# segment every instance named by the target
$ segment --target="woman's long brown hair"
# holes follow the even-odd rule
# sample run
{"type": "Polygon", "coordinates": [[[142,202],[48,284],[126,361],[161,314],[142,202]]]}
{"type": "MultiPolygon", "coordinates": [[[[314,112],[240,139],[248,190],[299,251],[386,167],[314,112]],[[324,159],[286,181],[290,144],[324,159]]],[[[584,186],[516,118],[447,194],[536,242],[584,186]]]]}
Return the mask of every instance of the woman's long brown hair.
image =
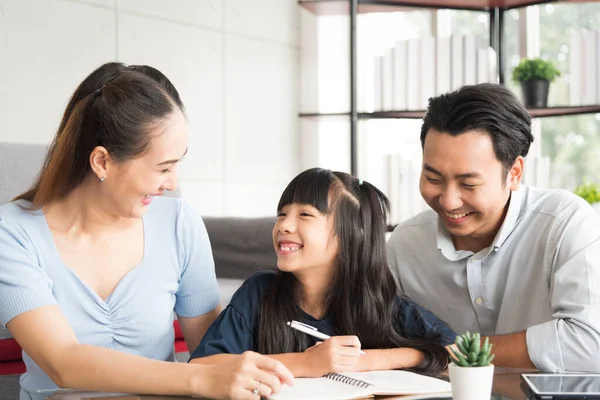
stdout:
{"type": "Polygon", "coordinates": [[[57,132],[49,148],[42,168],[32,186],[13,200],[25,200],[29,202],[25,207],[32,210],[48,206],[61,199],[82,183],[91,171],[89,159],[92,150],[99,145],[105,147],[113,159],[119,162],[125,162],[143,155],[149,148],[151,139],[150,128],[178,108],[183,112],[184,108],[177,90],[161,72],[149,66],[128,66],[115,62],[105,64],[94,71],[77,87],[66,108],[57,132]]]}

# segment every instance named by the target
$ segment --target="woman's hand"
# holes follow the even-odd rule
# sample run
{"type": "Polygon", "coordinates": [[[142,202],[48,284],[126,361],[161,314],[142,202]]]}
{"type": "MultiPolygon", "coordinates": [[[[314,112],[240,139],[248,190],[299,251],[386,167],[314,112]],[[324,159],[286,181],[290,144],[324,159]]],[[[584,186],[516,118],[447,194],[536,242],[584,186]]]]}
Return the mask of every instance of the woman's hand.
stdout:
{"type": "Polygon", "coordinates": [[[361,344],[357,336],[335,336],[307,349],[304,353],[308,356],[307,361],[310,365],[310,369],[315,372],[315,376],[321,376],[331,372],[347,372],[354,371],[360,355],[361,344]]]}
{"type": "Polygon", "coordinates": [[[199,395],[215,398],[223,398],[239,400],[258,400],[262,397],[267,397],[279,391],[282,383],[292,385],[294,380],[292,373],[279,361],[253,352],[248,351],[229,361],[208,366],[209,370],[200,378],[209,385],[207,391],[203,390],[199,395]],[[254,393],[257,388],[258,392],[254,393]]]}

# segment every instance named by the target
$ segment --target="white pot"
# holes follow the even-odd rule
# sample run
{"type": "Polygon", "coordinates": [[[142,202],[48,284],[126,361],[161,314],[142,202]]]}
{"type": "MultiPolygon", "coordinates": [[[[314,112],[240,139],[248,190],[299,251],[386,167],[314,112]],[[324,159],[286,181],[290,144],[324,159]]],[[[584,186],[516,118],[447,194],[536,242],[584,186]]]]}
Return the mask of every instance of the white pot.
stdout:
{"type": "Polygon", "coordinates": [[[494,365],[482,367],[461,367],[453,363],[449,363],[449,373],[453,400],[489,400],[491,396],[494,369],[494,365]]]}
{"type": "Polygon", "coordinates": [[[591,205],[594,210],[600,215],[600,202],[595,202],[597,203],[592,203],[591,205]]]}

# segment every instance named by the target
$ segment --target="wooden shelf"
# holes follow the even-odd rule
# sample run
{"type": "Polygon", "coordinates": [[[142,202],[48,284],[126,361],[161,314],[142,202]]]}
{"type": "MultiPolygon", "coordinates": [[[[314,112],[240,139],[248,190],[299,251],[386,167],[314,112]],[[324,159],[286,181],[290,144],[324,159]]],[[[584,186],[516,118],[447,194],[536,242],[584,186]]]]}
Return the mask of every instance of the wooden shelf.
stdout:
{"type": "MultiPolygon", "coordinates": [[[[587,114],[596,113],[600,113],[600,105],[590,105],[588,106],[573,106],[551,107],[539,109],[529,109],[530,115],[535,118],[548,117],[563,116],[587,114]]],[[[369,113],[361,112],[358,113],[358,118],[362,120],[375,119],[423,119],[425,112],[424,110],[406,110],[404,111],[382,111],[369,113]]],[[[303,118],[310,117],[314,118],[327,117],[349,117],[351,113],[345,113],[302,113],[298,115],[303,118]]]]}
{"type": "Polygon", "coordinates": [[[600,105],[592,105],[588,106],[579,106],[557,107],[551,107],[540,109],[529,109],[529,112],[532,117],[545,117],[562,116],[575,115],[595,113],[600,113],[600,105]]]}
{"type": "MultiPolygon", "coordinates": [[[[496,7],[503,9],[509,9],[547,3],[577,3],[596,2],[599,0],[358,0],[358,13],[388,12],[416,10],[425,8],[442,9],[454,9],[478,11],[486,11],[496,7]]],[[[349,14],[349,4],[348,0],[300,0],[299,4],[313,13],[320,15],[336,15],[349,14]]]]}

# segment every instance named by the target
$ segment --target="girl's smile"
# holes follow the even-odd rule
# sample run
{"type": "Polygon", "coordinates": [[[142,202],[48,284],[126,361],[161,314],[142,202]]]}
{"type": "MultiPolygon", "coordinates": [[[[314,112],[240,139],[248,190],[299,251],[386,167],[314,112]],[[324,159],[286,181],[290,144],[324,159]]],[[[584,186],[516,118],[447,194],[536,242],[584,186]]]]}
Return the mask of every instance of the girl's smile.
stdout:
{"type": "Polygon", "coordinates": [[[278,255],[281,256],[290,255],[295,253],[299,251],[303,248],[303,245],[295,242],[289,241],[279,241],[278,244],[279,244],[279,248],[278,255]]]}

